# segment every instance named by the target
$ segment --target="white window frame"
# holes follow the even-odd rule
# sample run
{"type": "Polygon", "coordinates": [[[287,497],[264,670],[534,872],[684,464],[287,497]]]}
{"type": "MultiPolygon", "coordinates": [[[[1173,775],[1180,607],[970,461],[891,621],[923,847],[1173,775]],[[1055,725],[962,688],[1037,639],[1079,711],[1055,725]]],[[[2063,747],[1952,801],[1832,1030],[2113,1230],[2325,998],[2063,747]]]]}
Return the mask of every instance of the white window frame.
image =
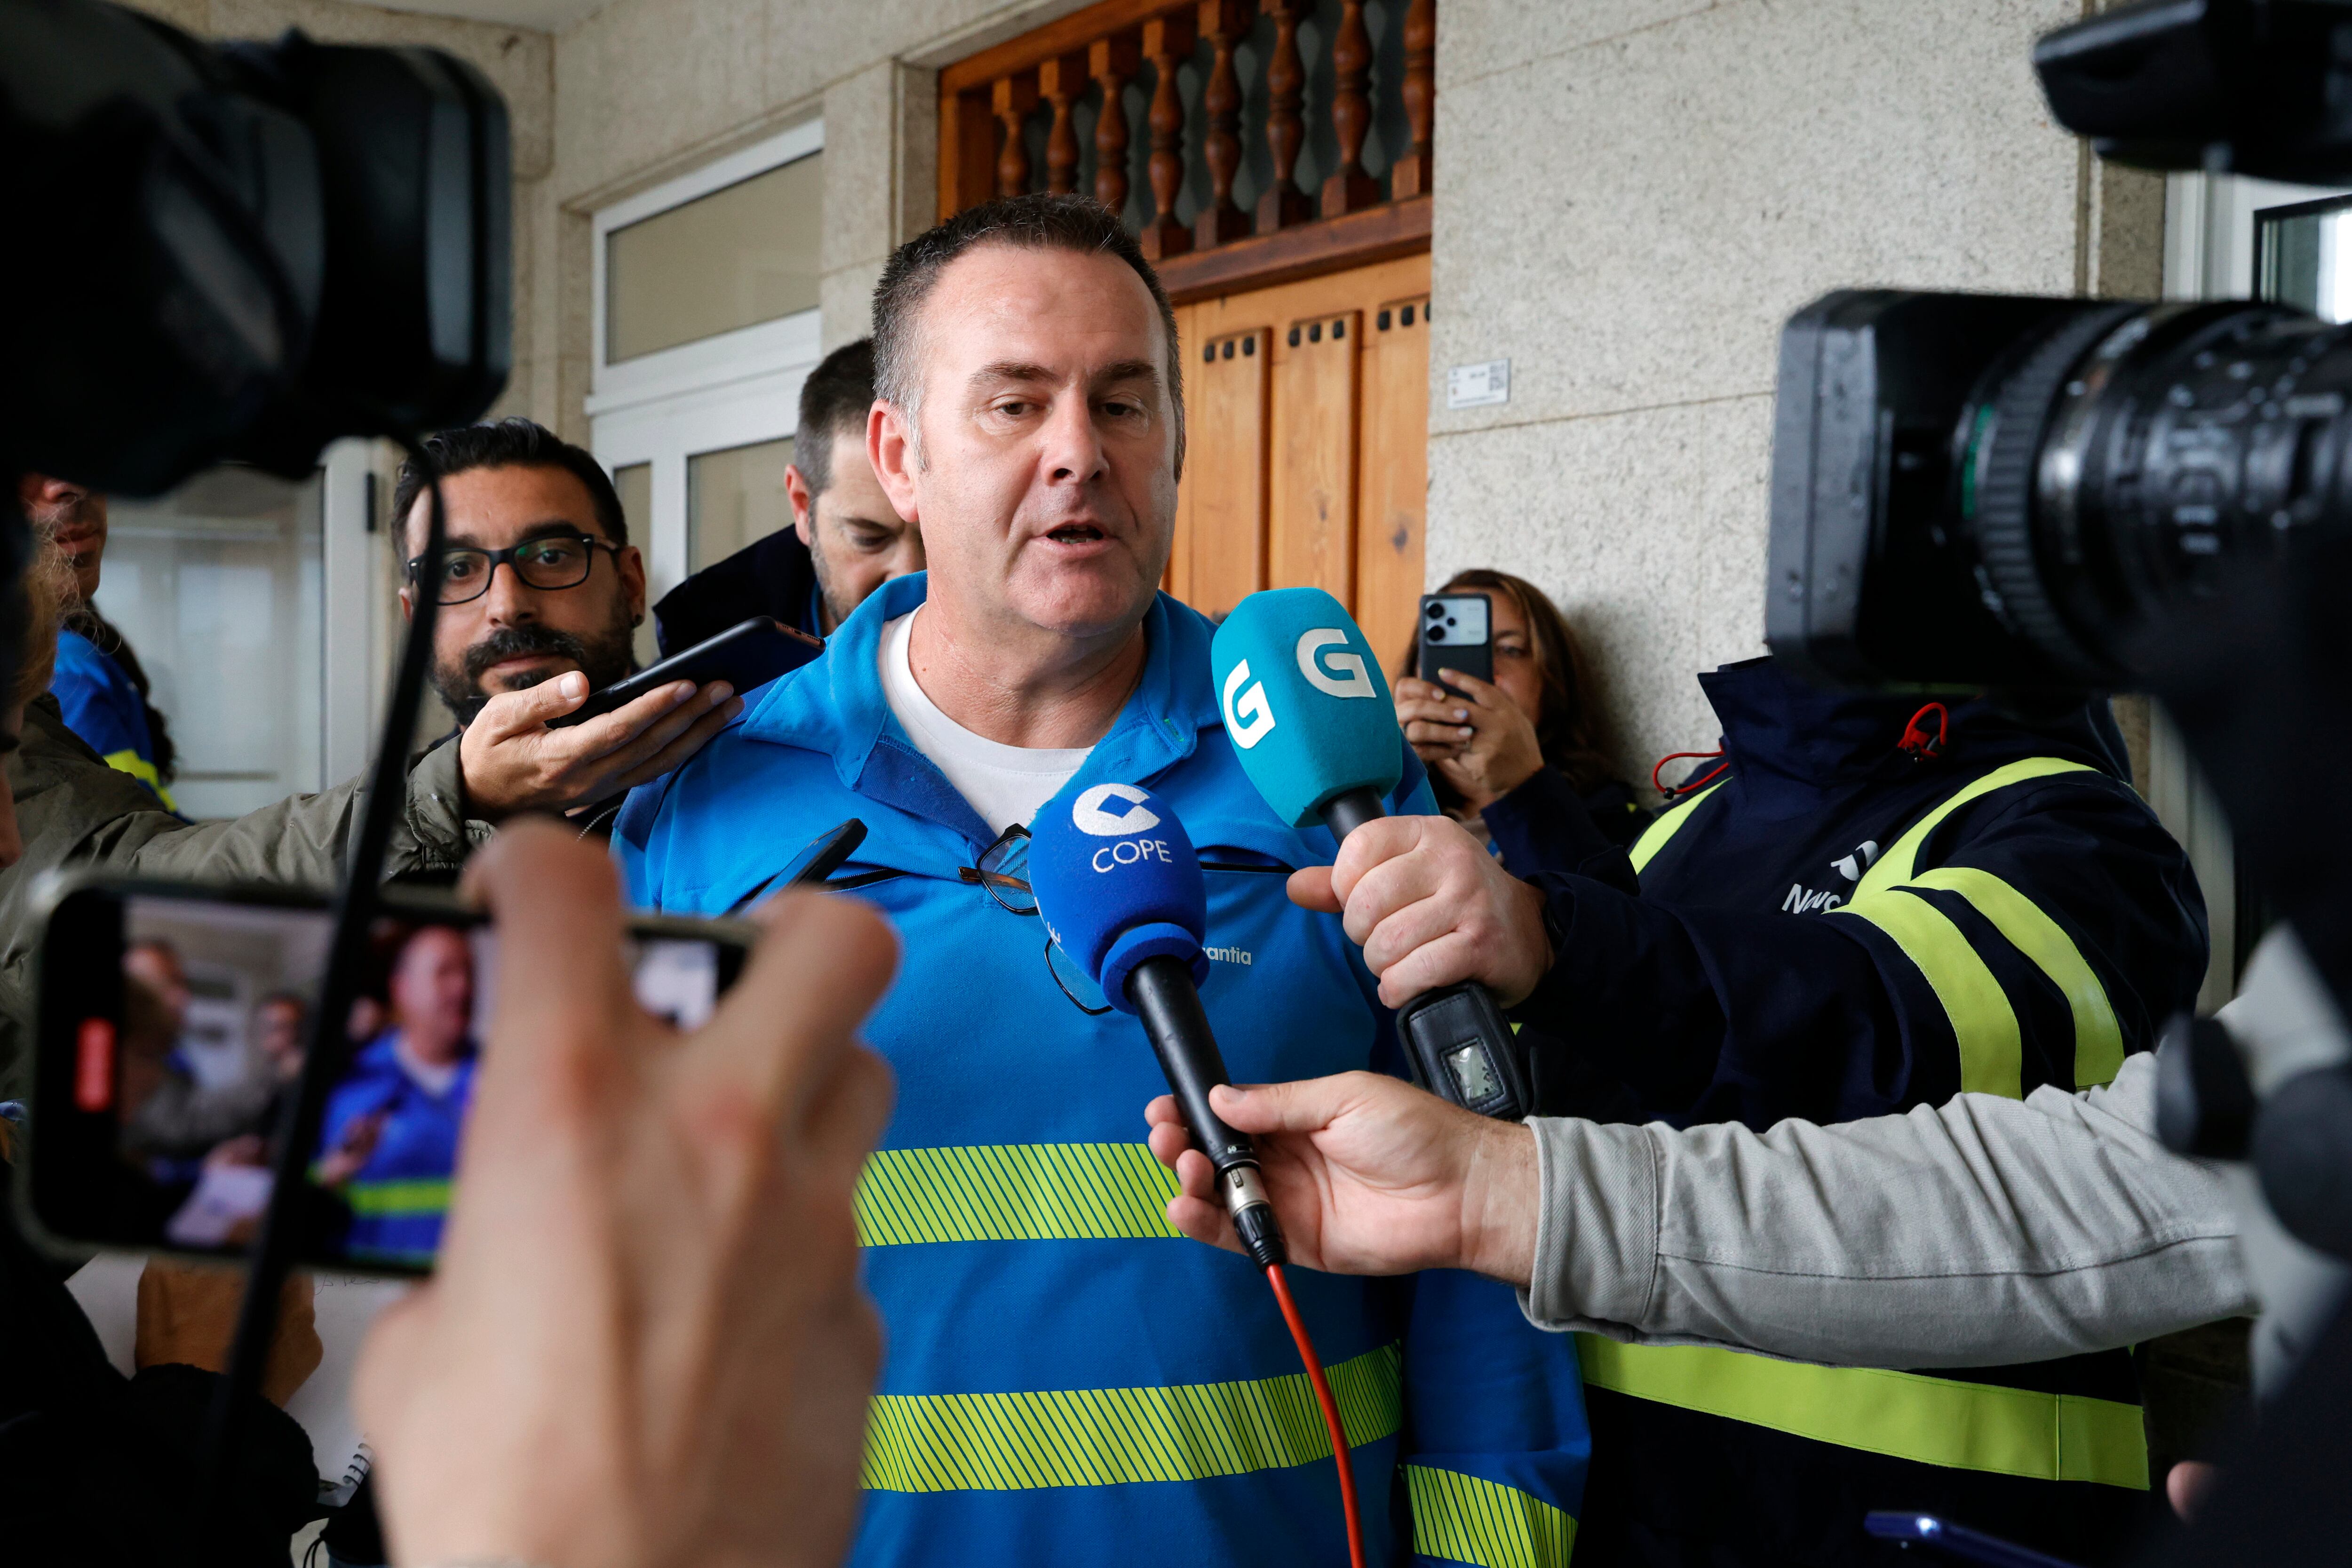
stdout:
{"type": "Polygon", "coordinates": [[[607,356],[609,237],[614,232],[824,150],[824,121],[814,119],[642,193],[598,210],[593,217],[593,369],[586,411],[592,417],[656,398],[761,374],[805,356],[819,340],[817,307],[612,364],[607,356]]]}
{"type": "Polygon", "coordinates": [[[652,514],[638,542],[646,555],[650,597],[656,600],[686,577],[688,566],[688,463],[693,456],[793,436],[801,385],[822,355],[821,310],[815,308],[613,364],[606,363],[607,243],[610,233],[824,149],[824,121],[812,120],[593,214],[593,289],[594,358],[586,412],[591,420],[593,452],[608,471],[649,462],[652,514]]]}

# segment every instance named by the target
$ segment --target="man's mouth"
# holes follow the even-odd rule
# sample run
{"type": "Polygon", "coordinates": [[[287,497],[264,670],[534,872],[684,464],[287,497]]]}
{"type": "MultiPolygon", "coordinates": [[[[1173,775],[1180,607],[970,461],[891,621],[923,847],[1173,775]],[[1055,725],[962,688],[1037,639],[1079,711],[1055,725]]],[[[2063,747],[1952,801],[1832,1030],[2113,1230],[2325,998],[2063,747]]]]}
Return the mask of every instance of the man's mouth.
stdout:
{"type": "Polygon", "coordinates": [[[1057,543],[1071,545],[1102,542],[1109,537],[1105,531],[1092,523],[1074,522],[1050,531],[1045,537],[1057,543]]]}

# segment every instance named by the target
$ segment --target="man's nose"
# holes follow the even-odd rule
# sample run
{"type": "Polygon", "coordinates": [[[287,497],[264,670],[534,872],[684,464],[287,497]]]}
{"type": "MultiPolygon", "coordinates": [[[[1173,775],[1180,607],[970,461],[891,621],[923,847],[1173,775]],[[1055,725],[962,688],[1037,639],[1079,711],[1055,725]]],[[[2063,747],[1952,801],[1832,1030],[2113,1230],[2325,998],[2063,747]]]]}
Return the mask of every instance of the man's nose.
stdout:
{"type": "Polygon", "coordinates": [[[1052,481],[1085,483],[1102,476],[1106,464],[1103,447],[1089,402],[1081,395],[1057,400],[1045,424],[1044,457],[1052,481]]]}
{"type": "Polygon", "coordinates": [[[535,621],[540,616],[539,593],[521,579],[512,562],[500,562],[495,570],[488,591],[484,596],[484,613],[493,624],[509,625],[535,621]]]}
{"type": "Polygon", "coordinates": [[[88,489],[72,481],[45,476],[38,480],[37,500],[40,504],[51,506],[79,502],[88,498],[88,489]]]}

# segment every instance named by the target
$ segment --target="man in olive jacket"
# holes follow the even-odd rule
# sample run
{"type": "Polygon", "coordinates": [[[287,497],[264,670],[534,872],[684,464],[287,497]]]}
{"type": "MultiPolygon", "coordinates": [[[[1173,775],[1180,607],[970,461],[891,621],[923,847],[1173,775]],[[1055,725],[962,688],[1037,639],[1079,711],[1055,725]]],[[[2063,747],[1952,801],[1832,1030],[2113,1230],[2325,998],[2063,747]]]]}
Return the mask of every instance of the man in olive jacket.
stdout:
{"type": "MultiPolygon", "coordinates": [[[[446,881],[504,817],[530,811],[572,814],[590,826],[598,806],[687,760],[740,709],[727,686],[677,683],[572,728],[547,725],[632,669],[631,633],[646,611],[646,574],[608,478],[594,458],[525,420],[444,431],[423,443],[444,489],[450,553],[436,628],[432,681],[462,723],[413,760],[385,865],[386,876],[446,881]]],[[[136,780],[113,769],[67,727],[55,698],[44,694],[26,706],[20,745],[5,763],[26,852],[0,876],[0,1099],[21,1093],[29,1064],[33,964],[41,934],[32,899],[42,874],[68,865],[152,877],[331,889],[355,828],[364,781],[357,778],[315,795],[296,796],[233,820],[191,824],[165,811],[136,780]]],[[[425,475],[404,467],[394,500],[404,557],[424,542],[425,475]]]]}

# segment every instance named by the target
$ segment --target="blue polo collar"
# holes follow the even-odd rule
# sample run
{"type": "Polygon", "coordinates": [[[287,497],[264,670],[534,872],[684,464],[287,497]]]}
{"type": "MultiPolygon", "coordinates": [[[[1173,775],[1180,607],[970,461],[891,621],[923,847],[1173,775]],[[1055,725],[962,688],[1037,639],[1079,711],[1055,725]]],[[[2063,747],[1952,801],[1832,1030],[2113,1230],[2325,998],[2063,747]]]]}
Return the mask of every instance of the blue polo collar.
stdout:
{"type": "MultiPolygon", "coordinates": [[[[837,627],[823,656],[774,685],[740,726],[744,738],[827,753],[844,787],[955,831],[980,848],[996,837],[908,736],[889,710],[879,675],[879,644],[883,625],[917,608],[927,597],[928,574],[914,574],[887,582],[837,627]]],[[[1138,687],[1108,732],[1061,794],[1069,795],[1100,782],[1148,783],[1196,751],[1200,731],[1221,723],[1210,668],[1211,626],[1198,613],[1160,593],[1143,617],[1148,658],[1138,687]]]]}

